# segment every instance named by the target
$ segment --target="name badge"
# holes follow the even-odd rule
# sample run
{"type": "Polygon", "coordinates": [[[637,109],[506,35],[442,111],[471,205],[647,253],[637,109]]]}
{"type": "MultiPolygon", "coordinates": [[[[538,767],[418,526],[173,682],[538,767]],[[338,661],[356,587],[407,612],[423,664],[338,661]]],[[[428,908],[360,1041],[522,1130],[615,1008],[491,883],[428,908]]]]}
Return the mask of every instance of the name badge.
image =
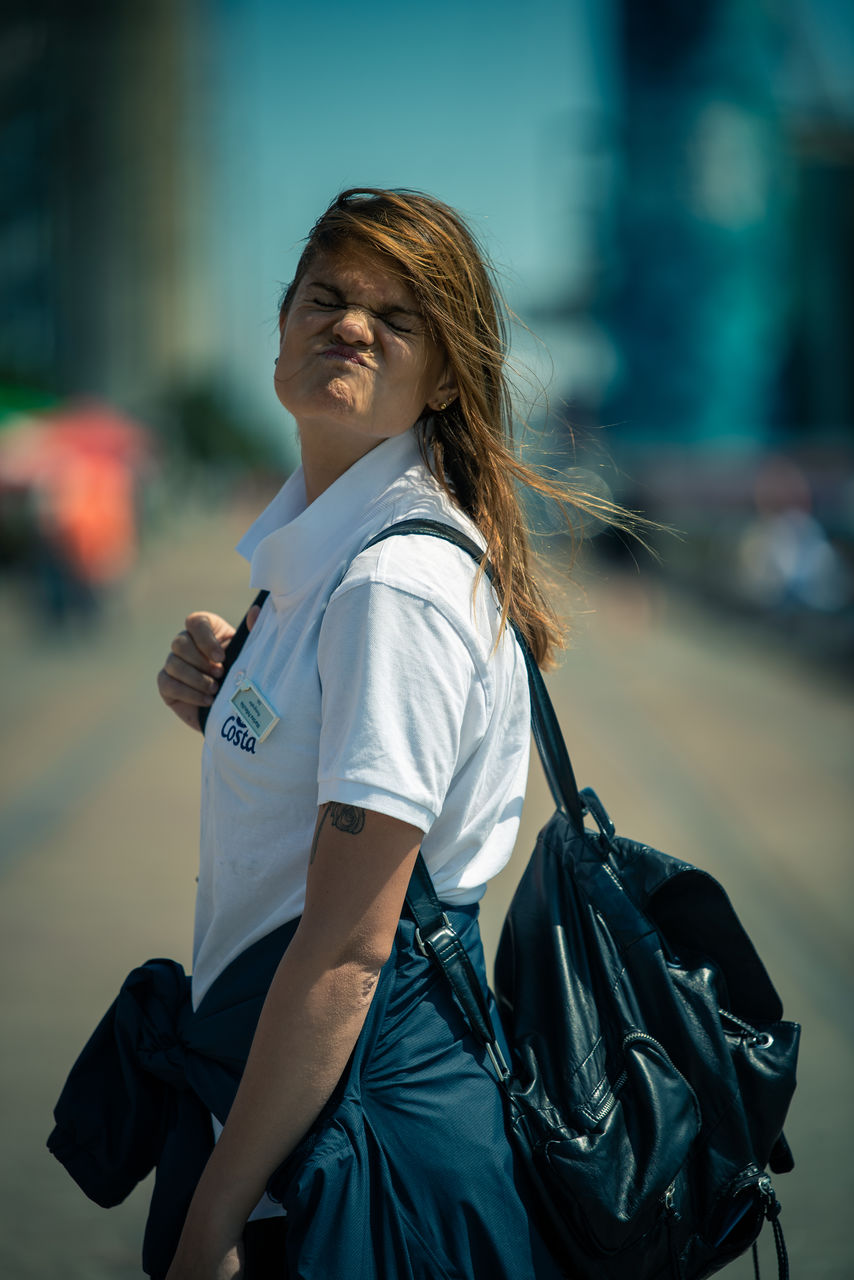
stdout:
{"type": "Polygon", "coordinates": [[[265,740],[278,722],[280,718],[272,705],[251,680],[243,677],[230,701],[240,717],[251,730],[259,744],[265,740]]]}

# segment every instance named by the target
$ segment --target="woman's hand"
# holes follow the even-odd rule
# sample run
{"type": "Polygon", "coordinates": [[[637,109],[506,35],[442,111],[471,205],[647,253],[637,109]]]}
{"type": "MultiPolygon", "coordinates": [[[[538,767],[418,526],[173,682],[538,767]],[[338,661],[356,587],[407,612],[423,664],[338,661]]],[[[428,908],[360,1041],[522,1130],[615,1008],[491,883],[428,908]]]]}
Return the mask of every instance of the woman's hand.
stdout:
{"type": "MultiPolygon", "coordinates": [[[[185,628],[172,641],[170,654],[157,676],[158,691],[165,704],[189,727],[199,730],[198,711],[200,707],[210,707],[215,697],[222,679],[225,647],[234,634],[235,628],[221,616],[208,612],[192,612],[186,619],[185,628]]],[[[251,631],[260,611],[259,606],[252,606],[247,617],[248,626],[251,631]]]]}
{"type": "Polygon", "coordinates": [[[157,677],[157,687],[163,701],[183,722],[192,728],[199,729],[198,709],[212,704],[222,678],[225,646],[234,634],[235,628],[220,616],[206,612],[193,612],[186,619],[185,628],[172,641],[169,655],[157,677]]]}
{"type": "Polygon", "coordinates": [[[181,1242],[167,1274],[166,1280],[241,1280],[244,1275],[244,1248],[241,1240],[234,1244],[220,1243],[219,1247],[213,1247],[210,1240],[194,1241],[191,1233],[185,1229],[181,1242]]]}

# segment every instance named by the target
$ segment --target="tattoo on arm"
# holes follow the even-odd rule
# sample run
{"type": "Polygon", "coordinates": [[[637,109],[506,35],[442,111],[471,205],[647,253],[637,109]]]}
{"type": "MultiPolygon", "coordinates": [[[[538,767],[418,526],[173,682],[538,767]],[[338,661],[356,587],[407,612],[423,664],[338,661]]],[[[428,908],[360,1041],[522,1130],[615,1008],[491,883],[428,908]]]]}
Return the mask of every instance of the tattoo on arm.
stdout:
{"type": "Polygon", "coordinates": [[[364,828],[366,817],[365,810],[354,806],[334,802],[329,804],[328,809],[334,827],[342,832],[355,835],[360,833],[364,828]]]}
{"type": "Polygon", "coordinates": [[[333,827],[347,834],[357,835],[363,830],[366,818],[365,810],[358,807],[336,802],[329,802],[324,806],[316,827],[310,853],[310,864],[315,860],[320,835],[327,818],[331,819],[333,827]]]}

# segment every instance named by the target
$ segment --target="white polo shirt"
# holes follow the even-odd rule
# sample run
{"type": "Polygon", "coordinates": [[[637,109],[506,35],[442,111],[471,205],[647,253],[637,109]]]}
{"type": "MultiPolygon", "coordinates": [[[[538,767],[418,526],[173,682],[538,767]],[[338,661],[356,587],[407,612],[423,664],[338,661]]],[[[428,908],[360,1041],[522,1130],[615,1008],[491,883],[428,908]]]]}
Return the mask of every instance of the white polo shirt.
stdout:
{"type": "Polygon", "coordinates": [[[500,635],[498,602],[485,579],[472,600],[476,566],[461,549],[431,537],[403,535],[361,552],[375,533],[400,520],[418,517],[450,522],[483,545],[479,532],[445,495],[422,461],[413,432],[382,442],[307,507],[302,470],[295,472],[237,546],[251,563],[251,585],[270,590],[270,597],[210,712],[203,746],[200,867],[194,944],[193,999],[196,1006],[214,979],[238,953],[303,910],[308,857],[319,805],[333,800],[395,816],[425,831],[422,851],[442,901],[471,904],[510,857],[518,828],[528,768],[529,704],[524,660],[509,628],[500,635]],[[281,717],[263,743],[256,740],[229,700],[248,676],[281,717]]]}

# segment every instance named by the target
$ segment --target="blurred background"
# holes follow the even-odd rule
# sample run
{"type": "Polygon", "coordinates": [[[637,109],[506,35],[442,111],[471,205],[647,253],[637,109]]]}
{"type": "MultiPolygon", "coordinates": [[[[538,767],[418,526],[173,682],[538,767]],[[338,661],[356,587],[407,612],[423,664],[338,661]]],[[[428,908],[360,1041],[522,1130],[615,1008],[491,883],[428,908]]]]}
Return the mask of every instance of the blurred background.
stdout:
{"type": "MultiPolygon", "coordinates": [[[[461,209],[490,253],[519,324],[512,353],[529,457],[660,522],[649,552],[588,523],[567,601],[573,624],[570,655],[551,683],[582,783],[595,785],[621,828],[719,873],[806,1037],[790,1135],[799,1167],[778,1187],[797,1276],[848,1278],[854,1042],[851,905],[854,583],[854,17],[845,0],[557,0],[310,6],[277,0],[5,0],[0,26],[0,630],[7,664],[0,802],[0,1108],[0,1268],[10,1277],[136,1277],[145,1193],[109,1215],[88,1205],[44,1149],[52,1105],[72,1059],[129,968],[158,951],[188,963],[195,868],[198,745],[158,704],[152,680],[187,610],[205,606],[237,618],[248,602],[245,568],[230,548],[297,460],[294,428],[271,391],[278,296],[294,270],[303,236],[334,194],[348,185],[416,186],[461,209]]],[[[488,895],[483,922],[488,949],[548,803],[535,771],[515,861],[488,895]]],[[[569,566],[569,544],[547,508],[530,515],[556,570],[569,566]]]]}

